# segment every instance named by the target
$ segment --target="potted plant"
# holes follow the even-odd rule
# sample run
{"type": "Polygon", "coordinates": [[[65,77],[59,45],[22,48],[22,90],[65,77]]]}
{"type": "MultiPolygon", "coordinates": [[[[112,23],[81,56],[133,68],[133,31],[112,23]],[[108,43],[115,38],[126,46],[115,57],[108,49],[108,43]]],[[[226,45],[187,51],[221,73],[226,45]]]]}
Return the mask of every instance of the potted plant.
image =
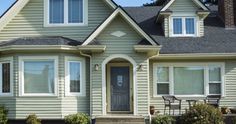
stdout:
{"type": "Polygon", "coordinates": [[[228,114],[230,111],[231,110],[227,107],[221,107],[221,113],[224,114],[228,114]]]}
{"type": "Polygon", "coordinates": [[[154,106],[150,106],[150,114],[153,115],[154,115],[155,111],[155,107],[154,106]]]}

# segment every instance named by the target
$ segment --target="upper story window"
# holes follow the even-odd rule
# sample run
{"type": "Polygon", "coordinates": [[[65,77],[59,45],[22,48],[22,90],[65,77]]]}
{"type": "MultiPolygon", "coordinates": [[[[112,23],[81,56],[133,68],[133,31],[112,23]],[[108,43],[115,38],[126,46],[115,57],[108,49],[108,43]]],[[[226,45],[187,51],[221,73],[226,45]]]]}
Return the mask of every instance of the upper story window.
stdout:
{"type": "Polygon", "coordinates": [[[45,26],[76,26],[85,25],[87,22],[87,10],[86,12],[87,6],[87,0],[45,0],[45,26]]]}
{"type": "Polygon", "coordinates": [[[176,36],[195,36],[196,34],[196,23],[195,19],[196,21],[195,17],[173,17],[172,20],[173,34],[171,35],[176,36]]]}

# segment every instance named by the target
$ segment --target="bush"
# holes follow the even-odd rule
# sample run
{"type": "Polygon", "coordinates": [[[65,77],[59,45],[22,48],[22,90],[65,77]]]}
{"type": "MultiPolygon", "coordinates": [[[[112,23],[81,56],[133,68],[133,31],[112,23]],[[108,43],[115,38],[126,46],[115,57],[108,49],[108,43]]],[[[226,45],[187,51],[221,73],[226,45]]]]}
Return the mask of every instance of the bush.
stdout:
{"type": "Polygon", "coordinates": [[[195,105],[189,110],[184,114],[182,116],[180,120],[181,122],[181,124],[224,124],[224,119],[222,114],[219,109],[213,107],[205,104],[199,104],[195,105]]]}
{"type": "Polygon", "coordinates": [[[75,114],[69,115],[65,117],[65,122],[68,124],[90,124],[90,117],[87,115],[82,113],[79,113],[75,114]]]}
{"type": "Polygon", "coordinates": [[[8,112],[8,111],[4,106],[0,106],[0,124],[7,124],[8,120],[7,116],[8,112]]]}
{"type": "Polygon", "coordinates": [[[26,123],[29,124],[41,124],[41,120],[39,119],[38,118],[35,114],[33,114],[29,115],[26,119],[26,123]]]}
{"type": "Polygon", "coordinates": [[[174,118],[170,117],[172,116],[164,115],[157,115],[154,119],[153,117],[151,124],[171,124],[174,120],[175,122],[174,118]]]}

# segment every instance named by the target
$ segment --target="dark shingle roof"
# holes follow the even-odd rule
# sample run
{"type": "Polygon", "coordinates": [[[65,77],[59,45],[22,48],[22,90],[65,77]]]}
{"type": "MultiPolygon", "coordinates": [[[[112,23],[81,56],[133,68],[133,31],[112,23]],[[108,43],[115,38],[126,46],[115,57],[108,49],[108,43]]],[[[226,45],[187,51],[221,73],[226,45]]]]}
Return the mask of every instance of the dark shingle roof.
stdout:
{"type": "Polygon", "coordinates": [[[2,42],[0,45],[1,46],[18,45],[67,45],[74,46],[81,45],[82,43],[78,41],[63,37],[59,36],[53,36],[49,37],[48,36],[44,37],[34,37],[22,38],[18,38],[10,41],[2,42]]]}
{"type": "Polygon", "coordinates": [[[204,36],[202,37],[190,38],[192,37],[186,38],[178,38],[164,37],[164,36],[161,24],[157,24],[155,23],[156,15],[160,9],[162,7],[155,6],[153,7],[130,7],[124,8],[130,15],[133,19],[137,21],[141,28],[152,36],[158,43],[162,45],[162,49],[161,49],[160,53],[165,54],[191,53],[235,53],[236,51],[236,30],[226,30],[222,21],[218,16],[214,13],[205,19],[204,26],[205,24],[204,31],[204,36]]]}

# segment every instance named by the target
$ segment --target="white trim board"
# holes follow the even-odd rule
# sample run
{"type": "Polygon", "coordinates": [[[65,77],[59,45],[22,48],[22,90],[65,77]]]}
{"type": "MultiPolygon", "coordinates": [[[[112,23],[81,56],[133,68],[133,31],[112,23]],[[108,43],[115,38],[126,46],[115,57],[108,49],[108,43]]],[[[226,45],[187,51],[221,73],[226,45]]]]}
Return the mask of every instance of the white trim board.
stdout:
{"type": "Polygon", "coordinates": [[[121,9],[123,8],[118,7],[102,24],[86,39],[82,45],[83,46],[87,45],[91,42],[106,28],[115,18],[116,17],[120,14],[137,32],[139,34],[145,38],[153,45],[157,45],[157,43],[146,33],[136,24],[136,22],[130,18],[127,14],[127,13],[123,12],[125,11],[121,9]]]}
{"type": "Polygon", "coordinates": [[[112,55],[106,58],[102,63],[102,114],[105,115],[107,114],[107,111],[106,106],[107,108],[106,99],[106,64],[113,59],[120,58],[122,58],[128,61],[132,64],[133,68],[133,100],[134,98],[133,105],[133,114],[136,115],[137,115],[138,109],[137,102],[138,104],[137,97],[137,79],[136,77],[137,73],[137,69],[136,71],[137,64],[134,60],[134,59],[129,56],[122,54],[116,54],[112,55]]]}
{"type": "MultiPolygon", "coordinates": [[[[196,5],[200,7],[204,10],[206,11],[210,11],[209,10],[204,4],[203,6],[203,2],[202,4],[199,0],[192,0],[196,5]]],[[[166,3],[166,7],[165,5],[161,10],[161,11],[165,11],[177,0],[171,0],[167,5],[166,3]]]]}

